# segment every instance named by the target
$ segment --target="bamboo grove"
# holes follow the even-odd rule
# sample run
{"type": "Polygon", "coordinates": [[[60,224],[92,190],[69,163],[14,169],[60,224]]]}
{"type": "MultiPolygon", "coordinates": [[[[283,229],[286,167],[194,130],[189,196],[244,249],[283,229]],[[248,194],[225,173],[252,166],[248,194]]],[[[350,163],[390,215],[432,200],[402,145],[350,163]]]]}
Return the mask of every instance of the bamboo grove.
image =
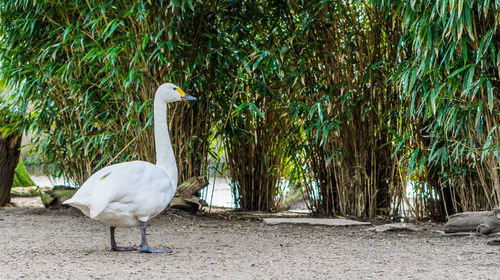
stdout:
{"type": "Polygon", "coordinates": [[[81,183],[95,170],[111,163],[134,159],[154,161],[151,100],[156,86],[164,82],[173,82],[200,99],[194,105],[178,104],[170,107],[172,139],[182,180],[206,174],[214,161],[224,161],[229,171],[236,205],[245,210],[278,211],[286,189],[300,189],[309,207],[317,214],[365,217],[395,216],[411,213],[417,218],[441,219],[460,211],[490,209],[500,204],[499,90],[500,84],[500,2],[487,0],[381,1],[237,1],[151,0],[131,1],[93,0],[55,1],[1,0],[0,5],[0,63],[2,81],[13,93],[12,97],[38,136],[34,149],[41,159],[55,166],[56,171],[81,183]],[[412,186],[412,202],[407,195],[407,186],[412,186]]]}

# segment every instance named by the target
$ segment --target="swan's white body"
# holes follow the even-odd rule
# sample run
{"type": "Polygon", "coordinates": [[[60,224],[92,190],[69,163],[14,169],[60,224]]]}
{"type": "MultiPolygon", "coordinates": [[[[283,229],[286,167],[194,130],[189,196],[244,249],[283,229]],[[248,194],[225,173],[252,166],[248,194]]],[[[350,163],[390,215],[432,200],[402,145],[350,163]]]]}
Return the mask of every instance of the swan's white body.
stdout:
{"type": "Polygon", "coordinates": [[[125,162],[106,167],[93,174],[79,189],[72,198],[63,203],[79,208],[85,215],[111,226],[112,250],[128,250],[133,248],[120,248],[116,246],[114,239],[114,227],[128,227],[141,225],[143,240],[141,246],[141,251],[148,252],[165,252],[165,250],[150,249],[145,240],[145,229],[147,221],[165,209],[175,194],[178,176],[175,158],[170,141],[166,117],[167,103],[183,100],[194,100],[195,98],[187,95],[174,84],[164,84],[157,89],[154,101],[154,127],[157,164],[140,161],[125,162]]]}
{"type": "Polygon", "coordinates": [[[65,203],[80,209],[84,214],[92,218],[114,227],[128,227],[137,226],[140,221],[146,222],[164,210],[171,200],[175,193],[176,186],[164,169],[151,163],[140,161],[133,161],[112,165],[104,168],[95,173],[83,184],[75,195],[71,199],[65,203]]]}

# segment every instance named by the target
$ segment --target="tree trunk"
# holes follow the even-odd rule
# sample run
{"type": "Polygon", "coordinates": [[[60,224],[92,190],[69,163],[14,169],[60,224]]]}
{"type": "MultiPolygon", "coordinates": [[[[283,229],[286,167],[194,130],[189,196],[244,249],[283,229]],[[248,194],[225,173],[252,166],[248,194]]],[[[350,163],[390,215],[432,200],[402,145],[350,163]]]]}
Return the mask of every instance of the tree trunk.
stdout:
{"type": "Polygon", "coordinates": [[[15,133],[9,136],[5,137],[0,136],[0,206],[4,206],[8,203],[10,203],[11,193],[11,189],[13,182],[15,169],[19,160],[20,153],[21,137],[15,133]]]}

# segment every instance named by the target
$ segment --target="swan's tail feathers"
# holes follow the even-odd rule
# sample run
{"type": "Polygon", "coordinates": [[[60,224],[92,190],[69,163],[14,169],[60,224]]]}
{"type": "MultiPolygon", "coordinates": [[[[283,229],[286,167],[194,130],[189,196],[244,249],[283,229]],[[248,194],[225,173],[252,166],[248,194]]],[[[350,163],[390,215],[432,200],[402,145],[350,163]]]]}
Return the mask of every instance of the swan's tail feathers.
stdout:
{"type": "Polygon", "coordinates": [[[66,205],[70,205],[75,202],[71,201],[71,199],[69,199],[65,201],[61,204],[66,205]]]}
{"type": "Polygon", "coordinates": [[[75,198],[71,198],[66,200],[61,204],[66,205],[68,205],[76,207],[79,205],[88,207],[88,203],[83,202],[79,200],[73,199],[75,198]]]}
{"type": "Polygon", "coordinates": [[[90,216],[90,211],[89,207],[86,203],[75,201],[73,199],[69,199],[63,202],[64,205],[69,205],[74,207],[82,211],[86,216],[90,216]]]}

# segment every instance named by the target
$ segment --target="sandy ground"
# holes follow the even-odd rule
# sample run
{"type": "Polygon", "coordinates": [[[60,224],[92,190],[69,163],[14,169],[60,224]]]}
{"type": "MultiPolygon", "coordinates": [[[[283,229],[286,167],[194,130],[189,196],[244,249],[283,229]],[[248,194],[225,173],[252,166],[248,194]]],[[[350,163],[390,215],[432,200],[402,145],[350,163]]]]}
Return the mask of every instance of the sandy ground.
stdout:
{"type": "MultiPolygon", "coordinates": [[[[84,216],[75,209],[51,210],[40,209],[0,208],[0,279],[239,279],[500,279],[500,246],[488,246],[486,237],[455,237],[443,236],[432,231],[436,227],[428,226],[425,231],[409,232],[377,233],[365,230],[370,226],[344,227],[333,227],[286,225],[268,226],[259,221],[252,221],[209,215],[193,215],[169,211],[152,220],[148,230],[148,241],[152,248],[168,248],[175,251],[171,254],[143,254],[136,252],[110,252],[109,247],[109,228],[84,216]]],[[[117,229],[117,242],[119,246],[140,245],[140,233],[138,228],[117,229]]]]}

